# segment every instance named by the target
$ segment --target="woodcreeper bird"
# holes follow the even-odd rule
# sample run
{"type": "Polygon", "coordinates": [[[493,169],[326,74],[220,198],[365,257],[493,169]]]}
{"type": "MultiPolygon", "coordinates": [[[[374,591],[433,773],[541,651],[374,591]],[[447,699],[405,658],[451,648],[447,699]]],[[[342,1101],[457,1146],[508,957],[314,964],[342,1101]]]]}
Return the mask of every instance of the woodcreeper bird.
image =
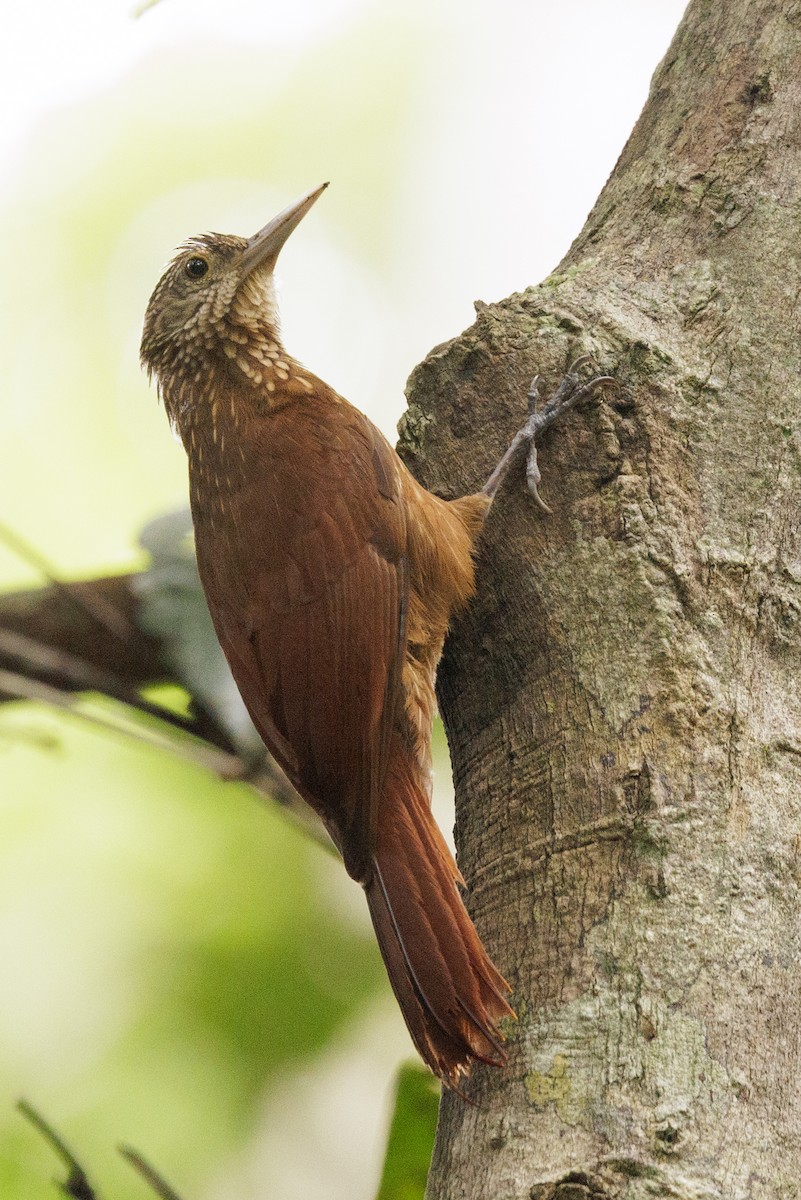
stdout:
{"type": "MultiPolygon", "coordinates": [[[[520,449],[600,381],[581,386],[574,371],[542,409],[535,409],[481,492],[448,503],[421,487],[370,420],[285,352],[280,338],[273,269],[283,244],[325,188],[325,184],[297,200],[250,239],[206,233],[180,247],[152,294],[146,313],[140,356],[188,453],[191,499],[199,571],[217,634],[254,724],[296,789],[322,819],[351,876],[363,886],[385,967],[415,1046],[434,1074],[455,1088],[475,1060],[501,1066],[505,1060],[499,1023],[511,1013],[507,984],[488,956],[460,898],[462,878],[431,813],[431,745],[435,675],[449,621],[474,593],[474,549],[492,496],[520,449]]],[[[538,474],[532,448],[528,482],[535,496],[538,474]]]]}

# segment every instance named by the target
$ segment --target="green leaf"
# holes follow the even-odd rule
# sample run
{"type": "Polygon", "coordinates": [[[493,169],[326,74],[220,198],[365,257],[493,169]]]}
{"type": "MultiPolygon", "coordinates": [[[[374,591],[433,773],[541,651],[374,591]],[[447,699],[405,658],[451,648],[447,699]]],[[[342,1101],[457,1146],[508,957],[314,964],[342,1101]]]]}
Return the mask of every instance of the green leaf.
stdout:
{"type": "Polygon", "coordinates": [[[394,1111],[390,1128],[382,1178],[376,1200],[422,1200],[424,1193],[436,1128],[440,1088],[431,1074],[415,1063],[403,1066],[399,1072],[394,1111]]]}
{"type": "Polygon", "coordinates": [[[240,754],[258,761],[263,756],[264,747],[249,718],[216,637],[200,583],[192,538],[192,520],[188,508],[153,519],[139,535],[140,546],[150,554],[150,567],[137,578],[136,587],[140,599],[139,622],[144,631],[159,639],[164,648],[165,657],[190,695],[202,702],[228,733],[240,754]]]}

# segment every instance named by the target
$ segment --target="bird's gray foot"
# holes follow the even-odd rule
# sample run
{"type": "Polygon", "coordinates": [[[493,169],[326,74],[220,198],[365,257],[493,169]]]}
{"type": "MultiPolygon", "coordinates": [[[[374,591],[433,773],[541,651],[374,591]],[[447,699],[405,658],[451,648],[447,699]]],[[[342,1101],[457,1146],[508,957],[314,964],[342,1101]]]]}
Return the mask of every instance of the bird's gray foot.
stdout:
{"type": "Polygon", "coordinates": [[[593,394],[598,388],[616,384],[612,376],[598,375],[582,384],[579,372],[585,367],[594,364],[590,356],[586,355],[576,360],[570,367],[552,396],[540,408],[539,403],[539,388],[542,377],[536,376],[532,381],[527,396],[529,416],[526,422],[513,438],[508,449],[486,482],[482,490],[489,497],[493,498],[510,469],[526,449],[526,479],[528,489],[538,506],[546,512],[551,511],[540,495],[538,490],[541,479],[537,458],[536,437],[579,403],[593,394]]]}

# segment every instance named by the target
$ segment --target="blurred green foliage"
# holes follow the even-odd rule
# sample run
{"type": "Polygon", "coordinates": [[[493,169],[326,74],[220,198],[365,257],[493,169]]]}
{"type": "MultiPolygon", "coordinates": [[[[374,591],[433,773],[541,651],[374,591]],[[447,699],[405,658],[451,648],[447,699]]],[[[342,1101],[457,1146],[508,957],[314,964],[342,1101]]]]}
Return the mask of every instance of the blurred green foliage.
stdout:
{"type": "Polygon", "coordinates": [[[430,1073],[414,1062],[402,1066],[398,1076],[394,1111],[390,1128],[386,1155],[380,1187],[376,1200],[423,1200],[428,1170],[436,1128],[440,1088],[430,1073]]]}
{"type": "MultiPolygon", "coordinates": [[[[113,1150],[121,1140],[134,1145],[191,1199],[268,1194],[298,1200],[311,1194],[299,1166],[320,1159],[315,1195],[361,1200],[373,1195],[388,1081],[409,1040],[392,1002],[361,895],[336,862],[242,786],[227,784],[167,753],[31,706],[4,705],[0,709],[0,1190],[3,1200],[45,1200],[53,1195],[51,1151],[12,1107],[24,1094],[75,1147],[108,1198],[134,1200],[144,1188],[113,1150]],[[295,1188],[272,1185],[274,1162],[261,1163],[259,1146],[281,1136],[280,1156],[297,1165],[295,1188]]],[[[320,212],[284,263],[287,343],[365,408],[391,428],[412,356],[382,309],[386,279],[408,256],[398,218],[415,138],[430,120],[420,88],[446,26],[432,38],[423,9],[368,4],[302,47],[200,42],[152,56],[94,96],[54,112],[32,132],[2,206],[8,259],[0,287],[3,467],[0,477],[0,515],[71,579],[143,566],[137,540],[146,522],[185,503],[186,462],[138,365],[138,337],[147,297],[172,246],[206,226],[249,233],[300,191],[329,176],[335,181],[320,212]]],[[[0,587],[37,586],[40,576],[0,545],[0,587]]],[[[174,643],[178,659],[204,616],[193,610],[174,643]]],[[[216,666],[204,657],[192,686],[215,687],[216,666]]],[[[150,596],[150,614],[163,630],[164,596],[150,596]]]]}
{"type": "MultiPolygon", "coordinates": [[[[0,955],[6,967],[0,1011],[0,1096],[22,1091],[86,1149],[87,1161],[100,1165],[121,1138],[147,1149],[148,1157],[196,1185],[224,1151],[248,1133],[256,1102],[273,1077],[314,1055],[384,979],[366,922],[342,921],[339,866],[289,826],[280,814],[240,785],[225,785],[161,752],[91,731],[67,719],[14,706],[0,713],[3,778],[14,785],[3,792],[0,891],[0,955]]],[[[29,1130],[19,1129],[12,1111],[0,1112],[4,1151],[0,1161],[0,1195],[35,1200],[48,1194],[49,1172],[29,1130]],[[16,1158],[23,1145],[33,1173],[26,1175],[16,1158]]],[[[137,1191],[112,1158],[109,1168],[120,1198],[137,1191]]]]}

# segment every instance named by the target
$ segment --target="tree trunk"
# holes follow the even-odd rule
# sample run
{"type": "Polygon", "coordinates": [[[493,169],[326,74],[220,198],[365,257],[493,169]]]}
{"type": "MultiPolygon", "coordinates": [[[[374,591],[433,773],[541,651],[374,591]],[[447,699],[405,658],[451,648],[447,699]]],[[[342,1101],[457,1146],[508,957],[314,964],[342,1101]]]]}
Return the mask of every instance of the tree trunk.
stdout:
{"type": "Polygon", "coordinates": [[[513,989],[519,1023],[509,1032],[510,1067],[477,1070],[468,1088],[475,1107],[446,1094],[429,1183],[428,1200],[575,1200],[801,1196],[801,683],[801,434],[798,417],[801,192],[801,4],[766,0],[694,0],[656,76],[646,108],[587,224],[556,273],[539,286],[494,306],[477,305],[477,323],[457,340],[434,351],[412,376],[403,436],[407,459],[427,486],[450,496],[470,491],[486,476],[522,417],[528,380],[539,371],[553,387],[570,360],[587,351],[622,387],[574,413],[541,439],[542,490],[554,513],[543,516],[526,494],[520,473],[506,484],[490,515],[480,564],[478,597],[449,639],[439,685],[456,778],[460,861],[477,925],[513,989]]]}

